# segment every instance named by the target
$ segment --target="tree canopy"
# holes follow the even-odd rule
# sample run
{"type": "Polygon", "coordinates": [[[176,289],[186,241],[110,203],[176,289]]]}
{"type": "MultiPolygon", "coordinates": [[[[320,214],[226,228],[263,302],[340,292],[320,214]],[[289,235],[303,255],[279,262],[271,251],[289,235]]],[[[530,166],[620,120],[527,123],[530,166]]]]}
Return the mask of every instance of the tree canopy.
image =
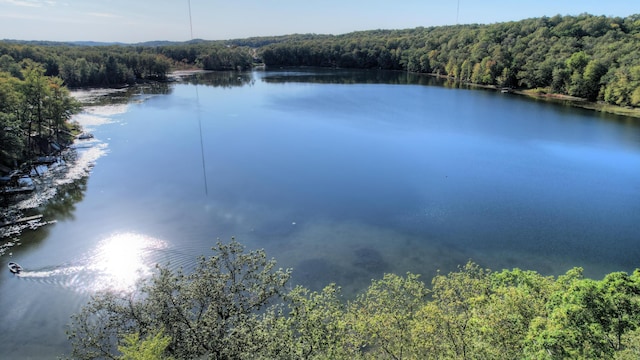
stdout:
{"type": "Polygon", "coordinates": [[[166,349],[176,358],[193,359],[204,355],[217,359],[235,359],[249,357],[262,348],[259,313],[284,294],[284,286],[290,276],[289,270],[275,269],[275,261],[267,259],[264,251],[245,252],[244,247],[235,241],[228,244],[218,242],[213,256],[199,258],[197,268],[191,273],[174,272],[159,266],[157,275],[133,294],[121,294],[105,293],[94,298],[83,311],[73,318],[73,325],[69,333],[74,345],[74,358],[94,359],[99,358],[115,358],[117,345],[134,345],[138,336],[154,338],[160,330],[171,339],[166,349]],[[133,341],[129,336],[135,334],[133,341]]]}
{"type": "Polygon", "coordinates": [[[29,60],[24,60],[19,64],[15,62],[7,55],[2,55],[0,59],[0,165],[8,168],[12,168],[26,160],[38,155],[47,155],[70,141],[73,137],[70,132],[68,120],[79,108],[78,102],[74,100],[60,78],[45,75],[45,70],[42,65],[29,60]]]}
{"type": "Polygon", "coordinates": [[[291,38],[265,45],[260,49],[266,65],[313,66],[333,66],[351,68],[374,68],[438,74],[460,81],[501,87],[534,88],[545,88],[553,92],[585,98],[592,101],[601,100],[614,104],[640,106],[640,78],[637,73],[640,62],[637,51],[640,45],[640,14],[622,18],[582,14],[577,16],[553,16],[486,25],[463,25],[397,30],[382,30],[358,32],[338,36],[311,38],[291,38]]]}
{"type": "Polygon", "coordinates": [[[516,269],[494,272],[471,262],[448,274],[439,274],[432,279],[430,288],[415,274],[387,274],[381,279],[374,279],[364,292],[349,301],[343,299],[338,285],[330,284],[320,291],[311,291],[301,286],[287,287],[290,270],[277,269],[275,260],[268,260],[262,250],[248,252],[234,239],[229,243],[218,242],[211,257],[200,259],[195,272],[188,274],[159,267],[156,275],[135,292],[123,294],[103,293],[97,296],[73,318],[69,332],[75,359],[136,359],[135,354],[148,353],[148,358],[275,359],[611,359],[633,359],[640,353],[640,269],[633,273],[613,272],[598,280],[583,278],[581,268],[574,268],[559,277],[543,276],[535,272],[516,269]]]}

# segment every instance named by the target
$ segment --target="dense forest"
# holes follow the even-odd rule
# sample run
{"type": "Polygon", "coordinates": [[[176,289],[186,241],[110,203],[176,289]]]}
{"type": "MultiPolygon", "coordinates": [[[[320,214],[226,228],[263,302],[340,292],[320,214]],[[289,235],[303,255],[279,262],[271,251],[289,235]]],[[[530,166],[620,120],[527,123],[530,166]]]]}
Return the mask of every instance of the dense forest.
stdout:
{"type": "Polygon", "coordinates": [[[562,359],[639,359],[640,352],[640,269],[630,275],[622,272],[610,273],[601,280],[585,279],[580,268],[574,268],[559,277],[543,276],[535,272],[516,269],[493,272],[470,262],[456,271],[435,276],[428,287],[419,276],[410,273],[403,276],[389,274],[374,280],[364,292],[350,301],[343,300],[339,287],[332,284],[319,291],[287,285],[292,270],[277,269],[275,260],[268,260],[263,250],[247,252],[236,240],[226,244],[219,242],[211,256],[201,258],[193,272],[185,273],[160,267],[152,279],[134,293],[104,293],[97,296],[74,317],[68,333],[73,345],[73,357],[79,359],[204,359],[562,359]]]}
{"type": "Polygon", "coordinates": [[[463,25],[394,30],[372,30],[339,35],[316,35],[312,34],[249,38],[225,41],[195,40],[183,43],[150,43],[134,45],[85,46],[55,43],[0,42],[0,71],[10,71],[10,64],[30,59],[45,66],[45,75],[60,77],[67,86],[108,86],[132,83],[145,79],[165,79],[169,71],[176,68],[199,68],[207,70],[245,70],[257,62],[273,67],[290,66],[309,66],[395,70],[442,75],[461,82],[512,88],[535,89],[541,92],[557,93],[622,106],[640,106],[640,13],[623,18],[583,14],[576,16],[553,16],[486,25],[463,25]]]}
{"type": "Polygon", "coordinates": [[[8,72],[19,78],[23,60],[30,60],[42,65],[45,70],[45,75],[61,78],[67,87],[106,86],[119,86],[131,84],[146,80],[167,80],[167,76],[172,69],[197,68],[208,70],[245,70],[250,68],[253,60],[251,49],[227,46],[219,42],[205,42],[185,43],[177,45],[151,46],[117,45],[93,46],[82,46],[58,43],[6,42],[0,42],[0,71],[8,72]]]}
{"type": "Polygon", "coordinates": [[[59,77],[46,76],[43,66],[28,59],[22,61],[20,65],[8,60],[4,56],[0,58],[0,68],[9,72],[0,71],[0,170],[0,174],[5,173],[20,166],[25,161],[58,152],[73,139],[72,127],[68,121],[71,117],[80,107],[77,101],[73,99],[59,77]]]}
{"type": "Polygon", "coordinates": [[[554,16],[488,25],[465,25],[397,30],[366,31],[331,37],[322,36],[316,39],[291,39],[266,45],[260,49],[266,65],[319,66],[332,66],[352,68],[377,68],[444,75],[460,81],[479,84],[532,89],[539,88],[551,92],[585,98],[592,101],[599,100],[618,105],[640,106],[640,14],[624,18],[584,15],[577,16],[554,16]]]}

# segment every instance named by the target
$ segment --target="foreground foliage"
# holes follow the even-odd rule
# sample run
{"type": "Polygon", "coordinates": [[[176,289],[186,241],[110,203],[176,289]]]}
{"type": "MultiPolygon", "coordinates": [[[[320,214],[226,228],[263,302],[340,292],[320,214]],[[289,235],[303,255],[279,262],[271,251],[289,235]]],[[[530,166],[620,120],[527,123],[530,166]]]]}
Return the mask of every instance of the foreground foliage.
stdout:
{"type": "Polygon", "coordinates": [[[246,357],[260,350],[261,344],[258,331],[260,322],[259,314],[270,302],[275,301],[283,294],[284,286],[289,278],[289,270],[274,269],[275,261],[267,259],[263,251],[245,252],[239,243],[233,241],[229,244],[220,243],[214,248],[215,254],[207,258],[202,257],[192,273],[173,272],[160,266],[156,276],[136,292],[129,294],[106,293],[95,297],[80,314],[74,316],[69,336],[74,345],[73,356],[77,358],[113,358],[118,344],[128,334],[147,337],[161,329],[171,340],[166,350],[177,358],[190,359],[205,355],[218,359],[232,359],[246,357]]]}
{"type": "Polygon", "coordinates": [[[136,292],[129,294],[105,293],[97,296],[73,318],[69,333],[75,359],[155,359],[166,358],[187,359],[200,358],[223,359],[596,359],[636,359],[640,353],[640,269],[630,275],[621,272],[611,273],[601,280],[585,279],[580,268],[575,268],[556,278],[518,269],[493,272],[470,262],[449,275],[438,274],[427,288],[418,275],[408,273],[404,276],[386,274],[382,279],[374,280],[365,292],[348,303],[341,298],[340,288],[332,284],[317,292],[298,286],[285,292],[290,270],[275,269],[275,261],[266,259],[264,251],[247,251],[233,239],[229,244],[219,242],[210,258],[201,258],[194,273],[185,274],[160,267],[156,275],[136,292]]]}
{"type": "Polygon", "coordinates": [[[161,331],[154,334],[149,334],[146,339],[141,339],[138,333],[125,335],[123,338],[123,344],[117,347],[122,354],[123,355],[117,358],[120,360],[169,360],[174,358],[164,356],[165,351],[171,342],[171,338],[164,335],[161,331]]]}

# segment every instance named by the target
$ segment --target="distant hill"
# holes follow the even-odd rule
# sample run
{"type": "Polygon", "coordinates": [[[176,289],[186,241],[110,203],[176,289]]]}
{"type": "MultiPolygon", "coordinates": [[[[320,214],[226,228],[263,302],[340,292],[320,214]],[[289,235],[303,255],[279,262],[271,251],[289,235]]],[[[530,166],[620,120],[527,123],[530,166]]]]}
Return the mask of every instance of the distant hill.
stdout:
{"type": "Polygon", "coordinates": [[[85,41],[76,41],[72,42],[63,42],[63,44],[79,46],[124,46],[129,45],[129,44],[118,42],[105,42],[85,41]]]}
{"type": "Polygon", "coordinates": [[[16,44],[39,46],[84,46],[88,47],[111,46],[139,46],[148,47],[171,46],[211,42],[211,41],[200,39],[195,39],[187,41],[172,41],[160,40],[135,43],[109,42],[85,41],[65,41],[67,42],[57,41],[30,40],[2,39],[1,42],[16,44]]]}

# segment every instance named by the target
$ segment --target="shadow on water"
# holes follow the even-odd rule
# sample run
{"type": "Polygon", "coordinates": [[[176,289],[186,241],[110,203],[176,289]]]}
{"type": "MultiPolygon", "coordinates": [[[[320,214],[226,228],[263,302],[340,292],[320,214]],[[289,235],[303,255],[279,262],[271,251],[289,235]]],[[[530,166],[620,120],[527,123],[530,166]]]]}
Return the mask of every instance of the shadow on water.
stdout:
{"type": "Polygon", "coordinates": [[[128,104],[133,101],[144,101],[148,96],[163,95],[168,95],[172,93],[173,89],[170,83],[164,82],[150,82],[130,87],[116,88],[91,88],[73,89],[74,96],[85,106],[102,106],[128,104]]]}
{"type": "Polygon", "coordinates": [[[49,201],[42,211],[45,218],[61,220],[65,220],[74,219],[74,214],[76,209],[75,205],[83,200],[87,187],[88,177],[84,177],[71,183],[62,185],[58,187],[56,196],[49,201]]]}
{"type": "Polygon", "coordinates": [[[4,200],[2,212],[3,222],[14,222],[13,224],[0,228],[0,259],[7,261],[16,261],[20,263],[24,257],[43,245],[45,240],[50,237],[51,228],[57,221],[73,219],[76,211],[76,204],[83,200],[87,187],[88,176],[96,158],[103,154],[103,148],[95,143],[94,146],[81,149],[72,148],[65,151],[58,162],[31,174],[37,190],[27,195],[4,200]]]}
{"type": "Polygon", "coordinates": [[[184,74],[175,77],[174,81],[166,82],[149,82],[134,86],[119,88],[98,88],[74,89],[74,95],[84,106],[109,106],[143,102],[152,97],[158,95],[168,95],[172,94],[175,82],[212,87],[231,88],[235,87],[252,86],[255,82],[254,75],[250,72],[239,72],[231,71],[207,72],[196,72],[184,74]]]}
{"type": "Polygon", "coordinates": [[[200,85],[212,87],[232,88],[235,87],[252,86],[255,82],[252,72],[222,71],[211,72],[207,71],[205,72],[197,72],[180,78],[182,82],[192,85],[200,85]]]}
{"type": "Polygon", "coordinates": [[[23,213],[25,217],[41,214],[43,217],[36,221],[15,225],[8,229],[5,237],[0,239],[2,245],[6,247],[6,250],[0,254],[0,258],[19,258],[21,254],[26,253],[39,246],[50,235],[50,228],[56,221],[73,219],[76,205],[83,199],[87,186],[88,177],[86,176],[75,181],[61,185],[57,187],[56,195],[41,205],[35,208],[25,209],[23,213]]]}
{"type": "Polygon", "coordinates": [[[422,74],[409,73],[401,71],[375,70],[364,71],[360,70],[334,69],[299,68],[276,70],[267,70],[262,77],[262,81],[269,83],[306,83],[329,84],[378,84],[401,85],[438,85],[443,83],[443,80],[430,76],[422,74]]]}

